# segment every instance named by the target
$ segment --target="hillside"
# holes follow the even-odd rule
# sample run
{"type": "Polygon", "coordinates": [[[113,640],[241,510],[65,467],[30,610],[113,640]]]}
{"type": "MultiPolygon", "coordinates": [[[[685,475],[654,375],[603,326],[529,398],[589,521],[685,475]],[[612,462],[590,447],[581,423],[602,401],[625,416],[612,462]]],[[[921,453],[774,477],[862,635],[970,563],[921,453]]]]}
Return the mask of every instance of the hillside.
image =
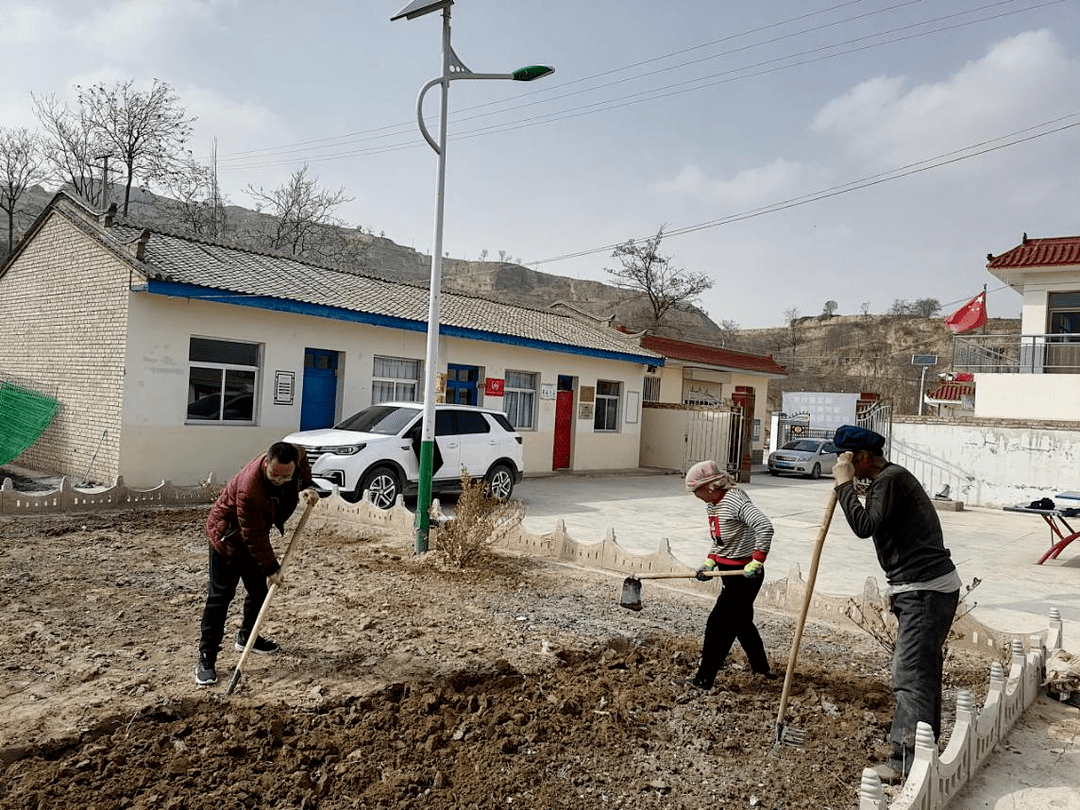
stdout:
{"type": "MultiPolygon", "coordinates": [[[[944,325],[941,317],[852,315],[800,318],[790,327],[742,330],[727,344],[732,349],[769,354],[787,367],[789,374],[786,379],[771,381],[769,389],[770,408],[780,409],[782,391],[874,392],[884,400],[891,400],[898,414],[917,414],[921,367],[911,366],[912,354],[930,354],[939,357],[937,365],[927,368],[925,380],[928,388],[938,380],[937,375],[952,370],[953,334],[944,325]]],[[[1019,334],[1019,320],[990,318],[985,328],[986,334],[1019,334]]]]}

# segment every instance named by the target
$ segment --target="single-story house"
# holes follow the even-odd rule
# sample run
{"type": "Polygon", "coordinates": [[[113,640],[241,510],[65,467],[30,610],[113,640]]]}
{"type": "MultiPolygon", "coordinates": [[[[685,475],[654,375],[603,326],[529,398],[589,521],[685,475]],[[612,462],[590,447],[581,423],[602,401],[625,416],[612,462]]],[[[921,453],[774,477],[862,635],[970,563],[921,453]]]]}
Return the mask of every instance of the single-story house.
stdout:
{"type": "Polygon", "coordinates": [[[765,446],[764,425],[768,425],[770,417],[767,404],[768,380],[787,376],[786,368],[775,361],[772,356],[744,352],[647,334],[641,340],[641,347],[660,353],[667,359],[664,365],[647,368],[644,383],[644,398],[645,402],[680,403],[695,405],[718,405],[729,402],[735,405],[752,407],[753,427],[750,446],[755,464],[761,462],[765,446]]]}
{"type": "MultiPolygon", "coordinates": [[[[17,463],[82,479],[111,483],[119,475],[131,486],[195,483],[213,472],[223,481],[272,442],[295,430],[327,426],[373,403],[390,400],[422,400],[429,294],[426,287],[352,273],[114,219],[114,209],[99,213],[72,196],[59,192],[41,213],[13,254],[0,267],[0,375],[33,381],[63,403],[55,421],[17,463]]],[[[444,292],[441,298],[438,398],[502,409],[524,437],[525,473],[633,468],[639,464],[640,403],[647,369],[664,367],[664,355],[617,331],[559,313],[444,292]]]]}

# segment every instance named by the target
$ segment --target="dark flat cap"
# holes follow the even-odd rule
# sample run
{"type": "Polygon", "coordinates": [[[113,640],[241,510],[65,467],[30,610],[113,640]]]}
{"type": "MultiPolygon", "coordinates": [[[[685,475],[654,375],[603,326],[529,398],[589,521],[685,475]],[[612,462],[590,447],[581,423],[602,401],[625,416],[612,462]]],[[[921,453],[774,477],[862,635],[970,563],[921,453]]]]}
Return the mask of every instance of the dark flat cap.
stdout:
{"type": "Polygon", "coordinates": [[[885,444],[885,437],[875,432],[861,427],[849,425],[844,425],[836,430],[833,441],[838,448],[844,451],[854,451],[867,450],[877,454],[881,453],[885,444]]]}

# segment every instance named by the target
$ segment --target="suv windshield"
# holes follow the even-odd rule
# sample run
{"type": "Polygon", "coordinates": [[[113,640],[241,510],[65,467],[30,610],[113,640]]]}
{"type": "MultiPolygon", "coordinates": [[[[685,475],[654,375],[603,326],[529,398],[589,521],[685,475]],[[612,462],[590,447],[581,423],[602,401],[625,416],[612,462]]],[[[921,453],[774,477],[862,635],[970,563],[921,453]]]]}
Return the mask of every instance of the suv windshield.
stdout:
{"type": "Polygon", "coordinates": [[[418,409],[377,405],[365,409],[342,421],[335,426],[336,429],[391,435],[396,435],[419,413],[418,409]]]}

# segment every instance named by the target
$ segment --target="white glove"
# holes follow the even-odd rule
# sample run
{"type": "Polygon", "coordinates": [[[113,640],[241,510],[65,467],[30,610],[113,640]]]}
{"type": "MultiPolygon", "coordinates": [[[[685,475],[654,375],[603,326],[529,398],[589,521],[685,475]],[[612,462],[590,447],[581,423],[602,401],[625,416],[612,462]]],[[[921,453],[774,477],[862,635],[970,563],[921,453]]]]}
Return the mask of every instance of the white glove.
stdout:
{"type": "Polygon", "coordinates": [[[854,478],[854,469],[852,459],[853,454],[850,450],[841,454],[838,458],[833,468],[833,475],[835,482],[835,487],[839,487],[843,484],[851,482],[854,478]]]}

